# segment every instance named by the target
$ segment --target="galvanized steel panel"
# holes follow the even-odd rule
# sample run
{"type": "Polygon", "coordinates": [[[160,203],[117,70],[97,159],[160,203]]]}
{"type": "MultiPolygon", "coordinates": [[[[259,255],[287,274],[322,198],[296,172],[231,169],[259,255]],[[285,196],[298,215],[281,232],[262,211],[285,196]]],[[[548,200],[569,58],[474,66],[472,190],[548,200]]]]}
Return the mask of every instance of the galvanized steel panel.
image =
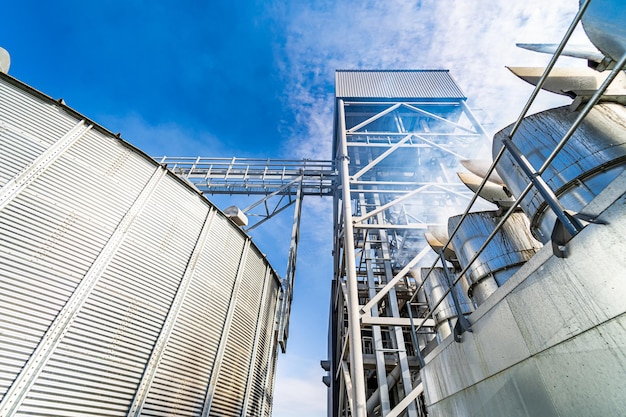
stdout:
{"type": "MultiPolygon", "coordinates": [[[[256,382],[268,387],[265,397],[271,400],[276,352],[274,329],[279,280],[262,254],[252,246],[244,266],[239,265],[246,235],[221,213],[216,214],[185,291],[180,293],[180,282],[188,268],[211,204],[171,174],[166,174],[149,158],[99,129],[86,132],[7,199],[0,214],[0,396],[10,389],[24,399],[13,416],[30,414],[67,416],[126,415],[155,349],[155,342],[163,332],[166,345],[157,358],[154,378],[148,383],[142,415],[200,415],[220,340],[229,337],[213,403],[240,407],[250,369],[253,365],[250,404],[258,411],[261,391],[256,382]],[[183,297],[171,331],[165,334],[162,326],[178,293],[183,297]],[[59,321],[59,314],[76,295],[76,288],[82,288],[76,315],[59,321]],[[57,326],[59,340],[42,351],[42,336],[57,326]],[[32,384],[12,386],[23,371],[34,372],[32,384]],[[239,267],[243,268],[239,290],[232,294],[239,267]],[[231,326],[225,329],[227,311],[234,308],[231,326]],[[259,340],[255,358],[251,353],[257,328],[259,340]],[[30,365],[35,349],[42,367],[30,365]],[[269,286],[262,300],[264,285],[269,286]]],[[[0,79],[0,157],[8,162],[0,170],[0,186],[4,185],[44,154],[80,120],[52,101],[3,75],[0,79]]]]}
{"type": "Polygon", "coordinates": [[[266,265],[262,256],[257,250],[250,250],[243,272],[243,280],[236,295],[236,301],[233,319],[228,336],[225,352],[220,371],[216,388],[209,415],[218,417],[227,416],[241,416],[242,409],[248,373],[251,365],[253,346],[256,326],[259,325],[259,312],[262,290],[264,282],[259,277],[265,276],[266,265]]]}
{"type": "Polygon", "coordinates": [[[200,415],[219,342],[222,334],[244,243],[244,237],[223,215],[218,214],[214,220],[208,238],[208,243],[199,259],[192,281],[175,326],[160,361],[159,366],[142,411],[142,415],[151,416],[172,415],[183,411],[183,404],[187,410],[186,415],[200,415]],[[202,340],[202,344],[196,344],[197,340],[202,340]],[[193,383],[193,379],[200,382],[193,383]]]}
{"type": "MultiPolygon", "coordinates": [[[[146,181],[148,172],[140,169],[136,170],[138,182],[125,193],[119,185],[121,178],[104,175],[111,168],[106,158],[90,160],[90,172],[85,172],[77,162],[85,158],[79,153],[68,151],[26,189],[9,203],[0,213],[0,254],[3,258],[0,268],[0,283],[4,298],[0,303],[0,309],[5,317],[9,318],[14,330],[8,337],[11,341],[1,341],[14,344],[25,354],[30,355],[43,334],[65,303],[108,239],[109,235],[139,192],[142,180],[146,181]],[[98,213],[111,201],[115,201],[117,210],[98,213]],[[93,182],[93,176],[99,176],[99,181],[93,182]]],[[[21,362],[6,367],[0,375],[0,387],[2,396],[28,358],[20,356],[21,362]]],[[[109,138],[108,142],[109,154],[120,154],[129,150],[109,138]]],[[[103,139],[95,134],[90,138],[83,138],[85,143],[90,142],[97,148],[103,139]]]]}
{"type": "Polygon", "coordinates": [[[47,146],[43,141],[30,135],[7,122],[2,118],[0,121],[0,187],[4,186],[7,182],[34,160],[43,153],[47,146]]]}
{"type": "Polygon", "coordinates": [[[271,416],[272,412],[273,399],[274,395],[274,384],[276,372],[277,360],[276,354],[278,347],[278,342],[276,337],[272,340],[272,344],[271,351],[273,356],[272,357],[269,364],[269,370],[267,379],[266,384],[266,392],[264,400],[263,409],[263,416],[267,417],[271,416]]]}
{"type": "Polygon", "coordinates": [[[336,75],[336,98],[388,98],[401,99],[405,98],[424,99],[465,99],[465,96],[449,74],[448,70],[337,70],[336,75]]]}
{"type": "Polygon", "coordinates": [[[92,391],[84,387],[83,378],[65,376],[59,379],[74,388],[59,391],[55,398],[45,399],[38,396],[26,399],[23,406],[47,415],[63,415],[67,411],[58,405],[76,401],[81,404],[82,415],[98,415],[104,403],[113,409],[126,411],[169,308],[207,212],[207,206],[172,177],[164,177],[141,213],[132,225],[126,238],[100,279],[48,363],[52,370],[46,367],[31,392],[46,392],[57,389],[55,375],[71,359],[71,365],[88,373],[105,371],[126,377],[126,383],[92,391]],[[99,401],[89,401],[90,395],[99,395],[99,401]],[[120,388],[127,393],[122,395],[120,388]]]}
{"type": "Polygon", "coordinates": [[[541,379],[539,369],[535,361],[528,361],[514,366],[506,373],[497,374],[480,384],[469,387],[453,396],[438,402],[428,408],[428,415],[434,417],[446,417],[464,415],[494,417],[499,417],[503,415],[510,415],[532,417],[536,416],[555,417],[560,415],[556,410],[550,398],[545,391],[546,385],[541,379]],[[506,414],[502,410],[507,410],[506,414]]]}
{"type": "Polygon", "coordinates": [[[626,396],[624,396],[624,388],[626,381],[626,366],[624,359],[626,352],[626,315],[622,315],[574,338],[566,340],[549,351],[540,354],[535,357],[541,374],[546,381],[546,387],[561,416],[583,417],[594,415],[615,416],[622,415],[626,409],[626,396]]]}
{"type": "Polygon", "coordinates": [[[15,81],[8,75],[0,73],[0,116],[0,120],[9,122],[20,130],[25,132],[49,146],[55,142],[78,121],[75,117],[64,111],[61,105],[25,86],[16,88],[14,83],[20,83],[15,81]]]}
{"type": "Polygon", "coordinates": [[[259,320],[261,328],[258,344],[258,349],[254,359],[251,386],[251,391],[247,409],[245,410],[247,417],[260,416],[264,407],[271,408],[271,401],[269,395],[269,386],[274,381],[268,379],[275,354],[272,350],[277,348],[273,341],[275,322],[276,305],[278,300],[279,288],[277,281],[270,275],[268,282],[266,283],[269,287],[262,305],[259,320]]]}

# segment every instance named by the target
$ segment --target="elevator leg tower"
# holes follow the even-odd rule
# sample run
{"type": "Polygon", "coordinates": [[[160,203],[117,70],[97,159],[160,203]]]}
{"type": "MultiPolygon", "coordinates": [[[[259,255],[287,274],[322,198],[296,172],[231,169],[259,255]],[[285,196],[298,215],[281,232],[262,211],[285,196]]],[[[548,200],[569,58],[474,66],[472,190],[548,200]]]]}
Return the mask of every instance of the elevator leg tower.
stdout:
{"type": "Polygon", "coordinates": [[[442,225],[450,215],[462,209],[473,195],[458,179],[459,161],[473,157],[475,149],[487,143],[484,132],[465,103],[466,98],[446,71],[432,71],[338,71],[336,77],[335,135],[333,149],[339,171],[334,202],[334,275],[331,296],[329,334],[330,386],[329,417],[402,416],[417,417],[422,415],[419,352],[434,338],[433,321],[421,319],[428,308],[423,303],[407,303],[418,283],[410,272],[434,257],[423,235],[429,228],[442,225]],[[423,323],[421,332],[416,339],[411,337],[409,307],[416,325],[423,323]]]}

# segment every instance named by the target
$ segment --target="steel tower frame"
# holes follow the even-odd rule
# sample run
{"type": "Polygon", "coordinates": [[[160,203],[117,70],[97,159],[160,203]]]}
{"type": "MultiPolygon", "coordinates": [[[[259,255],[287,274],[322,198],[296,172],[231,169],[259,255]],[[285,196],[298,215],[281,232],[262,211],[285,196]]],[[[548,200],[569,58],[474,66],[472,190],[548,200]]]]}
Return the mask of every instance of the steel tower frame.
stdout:
{"type": "Polygon", "coordinates": [[[331,295],[329,349],[329,417],[370,415],[418,417],[423,412],[418,398],[423,391],[419,375],[422,349],[433,336],[434,320],[426,319],[427,305],[409,302],[420,281],[414,269],[434,254],[422,234],[448,219],[439,212],[462,209],[474,195],[455,176],[460,160],[469,158],[476,144],[487,144],[485,132],[466,104],[466,99],[449,76],[438,71],[338,71],[335,122],[334,154],[339,168],[338,187],[334,197],[334,275],[331,295]],[[423,330],[419,335],[411,332],[416,326],[423,330]]]}
{"type": "Polygon", "coordinates": [[[422,296],[413,303],[414,293],[421,283],[415,268],[427,264],[435,255],[422,235],[432,227],[440,227],[452,210],[462,210],[474,194],[455,177],[461,160],[470,158],[477,143],[487,144],[486,134],[467,105],[465,97],[445,70],[421,71],[338,71],[333,160],[291,160],[239,158],[165,157],[154,159],[205,194],[258,195],[260,199],[242,210],[244,214],[259,219],[245,229],[249,231],[294,205],[293,225],[279,318],[278,343],[286,350],[291,300],[295,276],[302,200],[305,195],[333,196],[334,275],[332,280],[329,332],[329,360],[322,365],[330,374],[324,380],[330,388],[328,414],[333,417],[377,415],[418,417],[423,413],[418,398],[423,392],[419,374],[422,350],[434,336],[434,321],[422,296]]]}

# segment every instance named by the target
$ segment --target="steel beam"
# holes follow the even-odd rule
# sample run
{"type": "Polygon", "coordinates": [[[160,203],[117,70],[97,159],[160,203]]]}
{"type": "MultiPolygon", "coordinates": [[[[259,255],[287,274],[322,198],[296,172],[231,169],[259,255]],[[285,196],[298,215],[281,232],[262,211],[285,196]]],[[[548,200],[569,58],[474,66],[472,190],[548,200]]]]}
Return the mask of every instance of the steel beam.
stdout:
{"type": "Polygon", "coordinates": [[[408,141],[413,135],[409,134],[385,151],[375,159],[366,165],[356,173],[351,176],[351,182],[359,178],[364,174],[370,170],[375,166],[386,158],[395,151],[402,145],[408,141]]]}
{"type": "MultiPolygon", "coordinates": [[[[361,316],[361,323],[364,325],[389,326],[411,327],[411,322],[410,318],[396,317],[377,317],[367,314],[361,316]]],[[[413,319],[413,324],[418,323],[422,327],[434,327],[435,323],[433,319],[413,319]]]]}
{"type": "Polygon", "coordinates": [[[408,274],[411,269],[429,253],[431,252],[431,248],[427,246],[422,249],[409,263],[405,265],[403,269],[384,286],[376,295],[371,297],[367,304],[362,307],[361,311],[366,312],[375,307],[382,298],[387,295],[390,290],[402,279],[408,274]]]}
{"type": "Polygon", "coordinates": [[[412,402],[416,400],[419,395],[423,393],[423,384],[419,383],[403,400],[398,403],[390,413],[384,417],[398,417],[408,406],[412,404],[412,402]]]}
{"type": "MultiPolygon", "coordinates": [[[[351,128],[346,129],[346,133],[353,133],[373,122],[390,113],[400,107],[402,105],[399,103],[391,106],[383,111],[382,111],[362,122],[351,128]]],[[[345,119],[344,122],[345,124],[345,119]]]]}
{"type": "Polygon", "coordinates": [[[280,160],[244,158],[212,158],[158,157],[154,158],[163,166],[194,186],[201,192],[207,194],[226,194],[267,195],[272,193],[293,194],[289,189],[284,189],[287,184],[302,176],[302,190],[305,195],[314,195],[329,196],[333,194],[334,181],[337,176],[335,161],[329,160],[280,160]]]}
{"type": "MultiPolygon", "coordinates": [[[[371,211],[366,213],[359,217],[353,219],[354,223],[359,223],[382,212],[399,203],[429,188],[431,185],[425,185],[410,192],[408,192],[388,203],[378,207],[371,211]]],[[[377,192],[378,190],[373,191],[377,192]]]]}
{"type": "Polygon", "coordinates": [[[293,297],[293,291],[296,273],[296,265],[299,241],[302,203],[303,196],[299,188],[295,198],[295,205],[290,244],[288,256],[288,262],[283,287],[283,299],[281,300],[278,333],[279,342],[283,353],[285,353],[288,336],[289,322],[290,318],[291,304],[293,297]]]}

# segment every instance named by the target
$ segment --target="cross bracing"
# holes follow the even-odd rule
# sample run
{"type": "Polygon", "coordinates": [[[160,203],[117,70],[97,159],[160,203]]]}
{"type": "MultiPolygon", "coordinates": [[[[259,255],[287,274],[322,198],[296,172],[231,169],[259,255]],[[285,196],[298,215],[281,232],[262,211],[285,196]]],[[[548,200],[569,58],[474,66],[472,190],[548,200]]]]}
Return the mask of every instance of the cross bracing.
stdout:
{"type": "MultiPolygon", "coordinates": [[[[465,206],[474,195],[456,178],[460,160],[472,158],[476,149],[487,142],[485,134],[461,96],[427,100],[379,96],[342,98],[338,94],[335,117],[334,155],[338,163],[339,185],[335,199],[335,251],[330,344],[330,378],[331,406],[329,417],[361,416],[422,416],[420,369],[420,353],[434,336],[434,321],[427,317],[428,307],[419,298],[409,303],[419,283],[419,269],[435,256],[423,235],[432,228],[444,227],[448,216],[465,206]],[[422,328],[418,335],[410,330],[415,326],[422,328]]],[[[350,82],[359,82],[361,73],[347,73],[350,82]]],[[[382,77],[389,81],[399,74],[390,72],[382,77]]],[[[338,73],[338,79],[347,74],[338,73]]]]}

